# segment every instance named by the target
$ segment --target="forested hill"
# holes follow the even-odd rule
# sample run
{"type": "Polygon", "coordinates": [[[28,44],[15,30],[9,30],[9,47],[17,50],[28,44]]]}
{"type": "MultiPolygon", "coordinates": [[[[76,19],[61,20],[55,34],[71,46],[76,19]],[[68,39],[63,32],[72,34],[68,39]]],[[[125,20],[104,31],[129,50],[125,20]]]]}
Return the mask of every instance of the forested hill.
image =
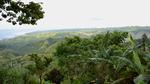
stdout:
{"type": "Polygon", "coordinates": [[[28,33],[29,34],[33,34],[44,33],[53,32],[57,33],[55,32],[60,33],[69,33],[67,32],[72,33],[72,32],[76,33],[74,32],[78,33],[81,32],[79,33],[84,33],[85,34],[86,33],[92,35],[99,34],[100,33],[104,33],[108,31],[111,31],[109,32],[114,31],[119,31],[130,32],[133,36],[135,38],[140,38],[143,33],[147,34],[148,37],[150,37],[150,26],[127,26],[123,27],[115,27],[101,28],[81,28],[67,29],[52,30],[40,31],[39,31],[28,33]]]}
{"type": "Polygon", "coordinates": [[[31,53],[40,53],[44,51],[48,48],[52,46],[50,45],[55,45],[55,43],[60,42],[63,38],[73,36],[79,36],[85,38],[87,38],[97,34],[104,33],[108,31],[126,31],[131,33],[134,38],[139,38],[145,33],[149,38],[150,36],[150,27],[146,27],[132,26],[134,27],[129,27],[111,28],[99,28],[77,29],[72,29],[56,30],[44,31],[40,31],[36,32],[28,33],[25,35],[20,36],[10,39],[1,40],[0,43],[0,51],[1,49],[0,55],[3,56],[3,55],[6,56],[6,55],[9,56],[9,55],[16,56],[23,55],[31,53]]]}
{"type": "Polygon", "coordinates": [[[150,84],[150,45],[150,41],[146,36],[150,37],[150,27],[124,27],[120,28],[114,28],[100,29],[96,28],[92,29],[80,29],[49,31],[32,32],[25,35],[20,36],[10,39],[1,40],[0,43],[0,84],[53,84],[51,83],[58,84],[96,84],[94,83],[101,84],[150,84]]]}
{"type": "Polygon", "coordinates": [[[3,56],[16,56],[28,54],[33,53],[40,53],[44,51],[52,45],[60,41],[64,38],[66,37],[75,36],[79,35],[83,37],[87,37],[91,35],[90,33],[76,32],[39,32],[37,33],[33,32],[35,33],[31,33],[21,36],[20,36],[10,39],[1,40],[0,43],[0,51],[1,49],[0,55],[3,56]]]}

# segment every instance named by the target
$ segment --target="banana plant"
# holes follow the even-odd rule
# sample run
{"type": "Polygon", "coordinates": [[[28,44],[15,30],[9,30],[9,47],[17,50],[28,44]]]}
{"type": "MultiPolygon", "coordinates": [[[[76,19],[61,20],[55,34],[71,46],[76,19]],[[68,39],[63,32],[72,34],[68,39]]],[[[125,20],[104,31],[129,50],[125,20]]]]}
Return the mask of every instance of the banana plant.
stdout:
{"type": "Polygon", "coordinates": [[[132,37],[130,33],[128,39],[129,37],[129,43],[131,43],[131,47],[133,51],[132,50],[133,54],[133,57],[132,58],[133,62],[136,66],[139,73],[144,73],[144,68],[141,63],[140,58],[138,54],[138,49],[136,47],[135,41],[132,37]]]}
{"type": "Polygon", "coordinates": [[[135,84],[147,84],[147,83],[143,81],[147,79],[145,79],[146,77],[144,75],[144,74],[146,70],[146,69],[142,64],[140,58],[138,54],[138,49],[136,47],[135,41],[132,37],[130,33],[129,35],[129,41],[131,44],[131,45],[133,52],[133,62],[136,66],[137,67],[136,70],[138,71],[139,75],[140,76],[137,76],[134,80],[135,84]]]}
{"type": "MultiPolygon", "coordinates": [[[[108,48],[109,49],[103,49],[103,51],[98,51],[94,50],[95,53],[93,58],[90,58],[90,60],[99,61],[104,61],[108,63],[113,65],[116,71],[119,72],[121,69],[122,68],[126,65],[128,65],[128,68],[132,70],[133,70],[139,74],[139,76],[136,78],[135,77],[135,81],[133,81],[137,84],[140,84],[144,83],[144,79],[141,78],[142,77],[144,78],[142,74],[144,74],[145,70],[145,68],[142,64],[138,53],[138,49],[136,45],[135,41],[129,33],[128,38],[128,39],[130,47],[126,50],[125,51],[122,55],[122,56],[113,55],[111,56],[109,55],[109,51],[112,51],[108,48]],[[129,53],[133,53],[129,56],[132,56],[129,58],[127,57],[129,53]],[[140,76],[140,79],[139,81],[136,80],[139,79],[139,77],[140,76]]],[[[111,84],[115,84],[122,81],[123,80],[127,78],[120,78],[116,80],[111,84]]]]}

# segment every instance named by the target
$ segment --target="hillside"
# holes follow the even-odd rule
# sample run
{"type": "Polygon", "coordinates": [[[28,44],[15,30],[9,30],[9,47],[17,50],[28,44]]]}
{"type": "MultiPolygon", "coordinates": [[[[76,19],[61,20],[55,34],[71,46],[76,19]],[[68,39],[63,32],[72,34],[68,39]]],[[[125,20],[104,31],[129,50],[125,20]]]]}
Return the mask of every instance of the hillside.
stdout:
{"type": "Polygon", "coordinates": [[[79,36],[83,38],[87,38],[97,34],[104,33],[108,31],[112,32],[113,31],[125,31],[131,33],[133,37],[137,39],[140,38],[141,38],[142,34],[146,33],[149,38],[150,36],[150,27],[144,27],[132,26],[134,27],[129,27],[113,28],[97,28],[81,29],[68,29],[62,30],[40,31],[36,32],[28,33],[25,35],[20,36],[10,39],[1,40],[0,43],[0,49],[2,52],[0,53],[1,55],[5,55],[4,52],[6,53],[10,53],[14,55],[15,56],[23,55],[31,53],[40,53],[44,51],[45,51],[45,49],[56,43],[60,41],[66,37],[77,36],[79,36]]]}
{"type": "MultiPolygon", "coordinates": [[[[45,49],[49,47],[57,42],[58,42],[64,38],[67,37],[79,35],[83,37],[87,37],[91,35],[87,33],[77,32],[41,32],[37,33],[33,32],[35,33],[29,33],[25,35],[16,37],[15,38],[2,40],[0,42],[0,50],[2,50],[4,52],[8,53],[8,51],[14,55],[20,56],[18,55],[23,55],[31,53],[40,53],[44,51],[45,51],[45,49]],[[15,51],[15,55],[14,53],[15,51]]],[[[5,55],[3,56],[7,55],[3,53],[1,54],[0,55],[5,55]]]]}
{"type": "Polygon", "coordinates": [[[43,31],[34,32],[30,33],[10,39],[1,40],[0,43],[0,84],[43,84],[53,84],[51,83],[60,84],[95,84],[96,81],[99,84],[111,84],[120,81],[116,84],[149,84],[150,80],[150,74],[149,76],[150,67],[149,69],[150,63],[150,40],[146,36],[150,37],[150,31],[149,27],[124,27],[120,28],[116,28],[100,29],[96,28],[92,29],[75,29],[71,30],[43,31]],[[144,79],[138,79],[141,75],[144,79]],[[145,32],[144,38],[140,39],[145,32]],[[127,32],[131,33],[132,35],[128,34],[127,32]]]}

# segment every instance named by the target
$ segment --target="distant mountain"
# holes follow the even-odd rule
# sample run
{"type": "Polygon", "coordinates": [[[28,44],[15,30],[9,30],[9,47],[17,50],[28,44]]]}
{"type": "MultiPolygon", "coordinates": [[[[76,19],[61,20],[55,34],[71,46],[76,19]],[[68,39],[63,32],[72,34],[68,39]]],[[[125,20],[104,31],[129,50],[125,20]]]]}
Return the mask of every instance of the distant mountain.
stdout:
{"type": "Polygon", "coordinates": [[[68,29],[54,30],[39,31],[37,31],[28,33],[28,34],[32,34],[45,33],[51,32],[60,33],[58,32],[63,33],[64,33],[71,32],[69,33],[73,32],[88,33],[86,34],[90,33],[97,34],[104,32],[111,31],[109,32],[114,31],[119,31],[130,32],[135,38],[139,38],[143,33],[146,33],[150,38],[150,26],[126,26],[124,27],[116,27],[102,28],[81,28],[83,29],[78,28],[72,29],[68,29]]]}
{"type": "Polygon", "coordinates": [[[144,32],[148,34],[149,36],[150,26],[127,26],[125,27],[117,27],[101,28],[80,28],[68,29],[64,29],[50,30],[46,30],[38,29],[40,30],[36,29],[8,29],[10,30],[6,29],[0,30],[0,40],[5,39],[13,38],[19,36],[27,34],[34,34],[43,33],[54,32],[58,32],[56,33],[60,32],[62,33],[69,32],[88,32],[92,33],[92,32],[97,34],[98,33],[109,31],[125,31],[134,33],[133,32],[135,33],[133,34],[137,34],[133,36],[139,37],[138,36],[140,35],[144,33],[144,32]],[[139,35],[137,36],[136,35],[137,35],[139,35]]]}

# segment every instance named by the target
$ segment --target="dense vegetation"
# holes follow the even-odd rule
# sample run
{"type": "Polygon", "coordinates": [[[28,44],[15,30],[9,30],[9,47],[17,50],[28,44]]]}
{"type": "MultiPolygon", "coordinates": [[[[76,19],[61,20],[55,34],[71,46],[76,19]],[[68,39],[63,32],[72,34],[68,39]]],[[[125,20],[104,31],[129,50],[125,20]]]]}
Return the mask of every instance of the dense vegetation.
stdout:
{"type": "MultiPolygon", "coordinates": [[[[10,41],[9,46],[7,45],[6,41],[2,42],[0,46],[2,48],[0,52],[1,53],[0,60],[0,84],[49,84],[53,83],[58,84],[150,84],[150,49],[149,40],[145,33],[140,39],[134,39],[130,33],[126,32],[113,32],[108,32],[90,36],[91,37],[79,36],[71,36],[67,37],[63,39],[57,34],[53,34],[53,37],[49,38],[49,36],[40,40],[35,39],[31,38],[30,42],[28,43],[29,39],[25,42],[19,45],[23,45],[24,47],[20,46],[15,48],[11,46],[17,42],[10,41]],[[18,53],[21,48],[27,48],[23,50],[31,50],[19,53],[18,53]],[[29,43],[36,44],[38,45],[29,45],[29,48],[26,47],[29,43]],[[42,46],[45,46],[40,50],[35,50],[38,49],[42,46]],[[10,50],[16,50],[11,57],[11,55],[13,51],[10,50]],[[3,49],[7,49],[11,49],[4,52],[3,49]],[[34,54],[32,49],[35,49],[34,54]],[[10,51],[11,54],[6,53],[10,51]],[[31,46],[34,47],[35,48],[31,48],[31,46]]],[[[43,35],[38,35],[41,36],[43,35]]]]}

